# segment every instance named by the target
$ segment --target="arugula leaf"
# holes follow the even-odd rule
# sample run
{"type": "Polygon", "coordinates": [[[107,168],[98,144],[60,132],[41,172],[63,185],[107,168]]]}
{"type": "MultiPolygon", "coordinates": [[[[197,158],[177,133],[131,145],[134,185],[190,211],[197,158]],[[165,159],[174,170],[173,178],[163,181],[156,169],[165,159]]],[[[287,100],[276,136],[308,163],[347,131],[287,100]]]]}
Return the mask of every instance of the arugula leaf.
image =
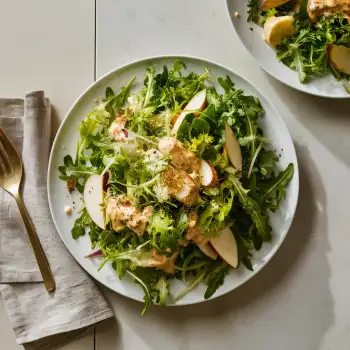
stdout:
{"type": "Polygon", "coordinates": [[[281,201],[285,196],[286,187],[291,180],[293,176],[294,172],[294,166],[291,162],[285,170],[280,172],[279,175],[265,182],[260,185],[260,194],[262,197],[262,202],[266,204],[271,209],[275,210],[279,208],[279,205],[281,201]]]}
{"type": "Polygon", "coordinates": [[[109,230],[104,230],[100,232],[98,239],[99,246],[102,248],[109,247],[116,247],[118,244],[118,240],[115,231],[109,230]]]}
{"type": "Polygon", "coordinates": [[[222,87],[224,89],[225,93],[229,93],[230,91],[235,89],[234,87],[234,83],[233,83],[231,78],[227,75],[226,75],[225,79],[220,77],[218,78],[218,82],[222,87]]]}
{"type": "Polygon", "coordinates": [[[201,75],[200,76],[195,73],[191,73],[187,76],[182,78],[183,82],[182,86],[177,87],[175,90],[176,95],[177,95],[182,98],[186,101],[188,101],[200,90],[204,88],[204,83],[209,77],[209,70],[205,69],[205,72],[201,75]]]}
{"type": "Polygon", "coordinates": [[[248,239],[244,239],[242,235],[238,235],[236,236],[235,236],[237,244],[239,261],[241,261],[248,270],[253,271],[253,266],[252,268],[251,260],[252,254],[250,253],[251,245],[247,240],[248,239]]]}
{"type": "MultiPolygon", "coordinates": [[[[166,306],[167,301],[169,294],[169,284],[167,276],[165,276],[163,272],[158,270],[146,268],[136,268],[133,272],[133,278],[139,283],[140,283],[144,290],[146,289],[145,294],[145,299],[147,299],[148,307],[149,307],[156,301],[162,306],[166,306]],[[137,278],[136,280],[135,275],[137,278]]],[[[142,315],[147,311],[147,307],[146,310],[144,308],[142,315]]],[[[130,275],[130,269],[128,273],[130,275]]]]}
{"type": "Polygon", "coordinates": [[[247,21],[249,22],[253,22],[256,24],[258,24],[259,18],[259,0],[248,0],[248,17],[247,21]]]}
{"type": "Polygon", "coordinates": [[[85,227],[92,223],[92,221],[85,207],[81,210],[81,216],[75,220],[75,222],[71,232],[72,234],[73,239],[77,239],[81,236],[85,235],[85,227]]]}
{"type": "Polygon", "coordinates": [[[98,226],[93,223],[91,224],[90,225],[89,235],[90,239],[92,248],[93,250],[96,246],[99,240],[100,235],[102,231],[102,229],[98,227],[98,226]]]}
{"type": "Polygon", "coordinates": [[[65,181],[72,180],[76,180],[76,187],[80,193],[83,193],[84,184],[88,177],[97,173],[97,170],[93,167],[87,167],[84,163],[73,162],[72,157],[68,155],[64,157],[64,164],[58,167],[60,174],[60,179],[65,181]]]}
{"type": "Polygon", "coordinates": [[[186,68],[186,66],[183,61],[182,61],[178,59],[176,59],[173,64],[173,69],[174,73],[178,73],[181,78],[182,74],[181,70],[186,68]]]}
{"type": "Polygon", "coordinates": [[[114,92],[112,88],[111,87],[107,87],[106,89],[105,96],[106,94],[106,99],[114,95],[114,92]]]}
{"type": "Polygon", "coordinates": [[[197,118],[195,118],[192,122],[192,127],[198,136],[202,134],[209,134],[210,130],[210,126],[208,122],[203,119],[197,118]]]}
{"type": "Polygon", "coordinates": [[[163,70],[162,74],[158,74],[155,78],[155,81],[158,83],[160,87],[164,87],[166,85],[168,78],[169,75],[167,66],[163,66],[163,70]]]}
{"type": "Polygon", "coordinates": [[[259,168],[262,175],[267,175],[268,171],[272,170],[275,166],[275,164],[278,160],[279,159],[273,151],[266,151],[263,149],[260,154],[257,161],[257,165],[259,168]]]}
{"type": "Polygon", "coordinates": [[[303,56],[299,48],[297,47],[292,47],[292,51],[293,59],[292,63],[290,65],[291,68],[295,68],[298,74],[299,80],[302,83],[304,83],[307,77],[306,73],[304,72],[305,70],[305,63],[306,59],[303,56]]]}
{"type": "Polygon", "coordinates": [[[209,299],[216,292],[219,287],[223,285],[225,277],[229,273],[230,269],[229,265],[228,264],[224,262],[219,262],[221,263],[216,263],[212,269],[208,272],[207,279],[207,288],[205,292],[204,297],[205,299],[209,299]]]}
{"type": "Polygon", "coordinates": [[[165,276],[161,276],[158,281],[154,286],[154,290],[155,288],[158,292],[159,296],[159,304],[162,306],[166,306],[167,296],[168,298],[169,292],[169,283],[166,278],[165,276]]]}
{"type": "Polygon", "coordinates": [[[256,142],[259,138],[258,131],[257,119],[265,112],[260,102],[256,97],[252,96],[243,96],[243,95],[238,98],[246,119],[245,121],[246,133],[245,137],[248,142],[248,146],[250,150],[250,160],[253,158],[256,152],[256,142]]]}
{"type": "Polygon", "coordinates": [[[133,77],[128,83],[125,87],[122,88],[119,94],[114,95],[110,94],[114,91],[112,89],[108,91],[109,96],[107,97],[107,90],[106,92],[105,109],[110,115],[111,117],[115,117],[115,116],[120,110],[124,105],[130,93],[130,89],[136,78],[137,77],[133,77]]]}
{"type": "Polygon", "coordinates": [[[147,87],[147,89],[143,105],[143,107],[145,107],[149,104],[151,99],[153,95],[153,89],[155,82],[155,69],[154,67],[150,67],[146,69],[146,75],[145,82],[144,82],[147,87]]]}
{"type": "Polygon", "coordinates": [[[188,113],[184,118],[178,130],[176,135],[178,140],[182,142],[184,142],[187,140],[191,139],[192,125],[193,120],[195,119],[195,115],[192,113],[188,113]]]}
{"type": "Polygon", "coordinates": [[[141,314],[144,315],[144,314],[153,304],[153,299],[149,286],[140,278],[129,270],[125,271],[137,282],[140,284],[144,291],[144,307],[141,314]]]}
{"type": "Polygon", "coordinates": [[[77,239],[81,236],[85,235],[85,227],[84,225],[80,225],[79,222],[75,221],[75,223],[72,229],[72,235],[73,239],[77,239]]]}
{"type": "Polygon", "coordinates": [[[205,277],[207,274],[207,268],[205,267],[202,269],[204,270],[198,269],[197,274],[192,282],[177,295],[174,299],[175,302],[181,299],[197,286],[205,277]]]}
{"type": "Polygon", "coordinates": [[[182,268],[182,279],[184,282],[188,279],[187,278],[186,276],[188,271],[190,271],[190,265],[193,260],[199,260],[203,258],[203,253],[198,249],[194,249],[186,258],[183,263],[182,268]]]}
{"type": "MultiPolygon", "coordinates": [[[[257,231],[264,241],[271,241],[271,228],[269,225],[269,221],[268,217],[262,210],[259,204],[254,200],[248,196],[249,190],[246,190],[242,185],[239,179],[233,174],[229,172],[228,179],[233,185],[236,195],[237,193],[238,198],[246,212],[249,213],[256,227],[257,231]]],[[[226,171],[230,171],[230,169],[226,169],[226,171]]]]}

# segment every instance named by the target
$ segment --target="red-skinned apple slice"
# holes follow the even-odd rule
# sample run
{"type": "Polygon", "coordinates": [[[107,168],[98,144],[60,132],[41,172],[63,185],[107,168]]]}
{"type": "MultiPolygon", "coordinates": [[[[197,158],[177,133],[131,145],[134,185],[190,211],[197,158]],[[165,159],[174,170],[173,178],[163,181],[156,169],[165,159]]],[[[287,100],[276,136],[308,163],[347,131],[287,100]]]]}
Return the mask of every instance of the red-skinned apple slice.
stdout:
{"type": "Polygon", "coordinates": [[[225,123],[225,131],[226,143],[224,146],[225,149],[228,157],[231,163],[235,168],[237,171],[241,172],[242,170],[242,155],[240,145],[233,131],[227,123],[225,123]]]}
{"type": "Polygon", "coordinates": [[[195,95],[193,97],[189,102],[184,109],[184,110],[177,118],[174,124],[172,131],[173,134],[176,134],[179,128],[185,117],[188,113],[191,113],[188,111],[197,111],[193,113],[197,116],[199,115],[198,111],[202,111],[206,106],[206,89],[204,89],[200,91],[195,95]]]}
{"type": "MultiPolygon", "coordinates": [[[[182,112],[178,112],[175,116],[174,115],[170,122],[171,126],[172,125],[173,127],[176,122],[181,113],[182,112]]],[[[188,104],[184,104],[181,109],[181,110],[185,110],[187,105],[188,104]]]]}
{"type": "Polygon", "coordinates": [[[178,113],[171,119],[170,123],[173,127],[174,126],[181,113],[180,112],[178,113]]]}
{"type": "Polygon", "coordinates": [[[328,45],[327,49],[328,57],[329,61],[334,68],[336,70],[350,75],[350,48],[347,47],[342,45],[337,45],[331,44],[333,45],[328,45]]]}
{"type": "Polygon", "coordinates": [[[103,182],[103,177],[99,175],[91,175],[86,182],[83,195],[86,208],[88,213],[91,218],[100,228],[105,229],[104,214],[101,208],[100,204],[102,204],[104,199],[103,182]]]}
{"type": "Polygon", "coordinates": [[[201,251],[206,255],[212,259],[215,260],[217,259],[217,253],[215,251],[209,243],[205,243],[203,244],[199,244],[198,246],[201,251]]]}
{"type": "Polygon", "coordinates": [[[199,172],[201,185],[205,187],[211,187],[216,186],[218,182],[218,178],[217,173],[214,167],[211,166],[207,161],[203,160],[201,160],[200,168],[199,172]]]}
{"type": "Polygon", "coordinates": [[[226,228],[221,231],[217,237],[211,239],[210,242],[216,251],[224,261],[225,261],[230,265],[236,269],[238,265],[238,255],[237,244],[233,232],[228,228],[226,228]]]}
{"type": "Polygon", "coordinates": [[[290,1],[291,0],[265,0],[262,5],[261,10],[266,11],[273,8],[280,6],[290,1]]]}

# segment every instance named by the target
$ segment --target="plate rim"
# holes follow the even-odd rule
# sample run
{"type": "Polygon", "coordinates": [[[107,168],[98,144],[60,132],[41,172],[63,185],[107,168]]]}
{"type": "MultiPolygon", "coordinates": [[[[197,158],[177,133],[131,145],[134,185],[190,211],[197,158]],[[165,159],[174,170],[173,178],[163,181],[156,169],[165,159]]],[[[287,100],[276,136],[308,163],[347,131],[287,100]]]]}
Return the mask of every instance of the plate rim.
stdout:
{"type": "MultiPolygon", "coordinates": [[[[277,74],[277,76],[267,68],[254,56],[238,33],[235,26],[234,21],[230,12],[229,3],[230,0],[225,0],[226,4],[226,11],[230,21],[233,29],[238,39],[242,44],[246,50],[263,71],[267,73],[269,76],[283,84],[297,91],[305,93],[309,95],[323,98],[334,99],[339,99],[341,100],[346,99],[350,99],[350,94],[346,95],[339,96],[330,94],[324,94],[316,92],[313,92],[307,89],[308,88],[303,89],[291,84],[291,83],[286,80],[282,80],[277,74]]],[[[301,86],[306,86],[309,84],[305,84],[301,86]]],[[[284,65],[287,69],[288,67],[284,65]]]]}
{"type": "Polygon", "coordinates": [[[287,134],[291,142],[292,150],[295,156],[294,171],[293,175],[296,187],[295,192],[295,200],[292,204],[292,217],[284,235],[277,244],[274,245],[269,256],[265,261],[264,264],[255,270],[244,280],[239,283],[232,289],[225,291],[219,291],[213,295],[210,299],[202,299],[194,302],[192,301],[178,302],[166,306],[182,306],[202,303],[212,300],[229,293],[237,289],[247,282],[263,269],[271,260],[280,248],[289,232],[295,217],[296,210],[298,205],[300,185],[299,174],[299,167],[297,155],[294,143],[289,130],[283,118],[273,104],[256,85],[234,70],[226,66],[215,61],[195,56],[185,55],[158,55],[154,56],[149,56],[139,59],[134,60],[128,63],[119,66],[109,71],[91,84],[77,97],[71,107],[66,114],[57,131],[50,150],[47,175],[47,190],[49,207],[52,220],[55,226],[56,230],[69,253],[80,266],[88,274],[90,278],[94,279],[112,291],[130,299],[143,303],[143,300],[134,298],[123,291],[116,291],[107,285],[99,278],[91,275],[87,268],[80,263],[75,257],[71,251],[68,243],[60,232],[54,216],[50,186],[50,181],[54,150],[57,147],[58,137],[68,118],[79,102],[92,89],[103,80],[115,74],[117,71],[125,69],[136,64],[141,64],[147,61],[167,59],[175,60],[176,59],[184,59],[200,61],[204,63],[208,63],[228,71],[244,81],[259,93],[269,104],[272,110],[285,126],[287,134]]]}

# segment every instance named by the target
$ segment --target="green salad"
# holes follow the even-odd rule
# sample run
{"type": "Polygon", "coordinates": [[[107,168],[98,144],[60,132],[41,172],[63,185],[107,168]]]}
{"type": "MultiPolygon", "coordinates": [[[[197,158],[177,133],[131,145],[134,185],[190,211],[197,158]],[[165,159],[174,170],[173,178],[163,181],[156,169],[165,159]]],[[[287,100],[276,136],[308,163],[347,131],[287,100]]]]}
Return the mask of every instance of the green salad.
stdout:
{"type": "Polygon", "coordinates": [[[68,154],[59,168],[61,179],[67,182],[69,192],[78,191],[83,194],[84,204],[72,230],[74,240],[88,233],[91,240],[92,250],[85,258],[104,257],[100,269],[109,262],[121,280],[128,275],[144,289],[144,313],[154,302],[163,305],[177,302],[200,283],[206,284],[205,299],[210,298],[224,282],[226,275],[243,264],[248,270],[253,270],[251,258],[255,250],[259,250],[264,242],[272,241],[272,234],[269,219],[269,211],[276,212],[285,196],[287,186],[293,176],[294,167],[292,163],[279,173],[276,168],[279,157],[267,146],[272,141],[265,137],[258,123],[265,111],[257,97],[244,95],[242,90],[236,88],[229,76],[218,78],[220,92],[215,88],[209,71],[205,70],[203,74],[187,73],[183,62],[176,60],[171,68],[165,66],[158,74],[155,67],[149,67],[145,73],[144,86],[136,93],[130,93],[135,77],[116,94],[109,86],[104,96],[79,125],[80,137],[74,159],[68,154]],[[171,293],[168,282],[174,278],[184,281],[184,290],[176,296],[171,293]]]}
{"type": "Polygon", "coordinates": [[[306,83],[318,77],[331,74],[338,80],[342,82],[346,92],[350,93],[350,26],[349,22],[350,10],[348,0],[265,0],[261,6],[260,0],[248,0],[248,20],[264,27],[264,38],[267,43],[276,49],[277,59],[289,67],[297,71],[300,82],[306,83]]]}

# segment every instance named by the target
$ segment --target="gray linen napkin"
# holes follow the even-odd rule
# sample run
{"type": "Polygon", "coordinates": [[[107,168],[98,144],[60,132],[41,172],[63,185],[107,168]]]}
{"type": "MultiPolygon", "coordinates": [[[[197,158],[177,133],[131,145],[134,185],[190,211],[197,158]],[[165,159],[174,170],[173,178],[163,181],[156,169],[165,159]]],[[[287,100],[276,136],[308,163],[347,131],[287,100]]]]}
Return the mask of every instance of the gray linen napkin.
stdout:
{"type": "Polygon", "coordinates": [[[49,261],[56,283],[56,291],[50,294],[46,291],[32,251],[26,231],[14,200],[4,191],[0,190],[0,288],[18,344],[24,344],[26,349],[53,350],[82,334],[94,324],[112,316],[112,311],[94,283],[74,260],[63,244],[52,222],[47,199],[46,180],[50,141],[51,109],[49,100],[45,99],[43,90],[26,94],[25,99],[0,99],[0,126],[15,145],[23,160],[25,175],[23,194],[24,201],[49,261]]]}

